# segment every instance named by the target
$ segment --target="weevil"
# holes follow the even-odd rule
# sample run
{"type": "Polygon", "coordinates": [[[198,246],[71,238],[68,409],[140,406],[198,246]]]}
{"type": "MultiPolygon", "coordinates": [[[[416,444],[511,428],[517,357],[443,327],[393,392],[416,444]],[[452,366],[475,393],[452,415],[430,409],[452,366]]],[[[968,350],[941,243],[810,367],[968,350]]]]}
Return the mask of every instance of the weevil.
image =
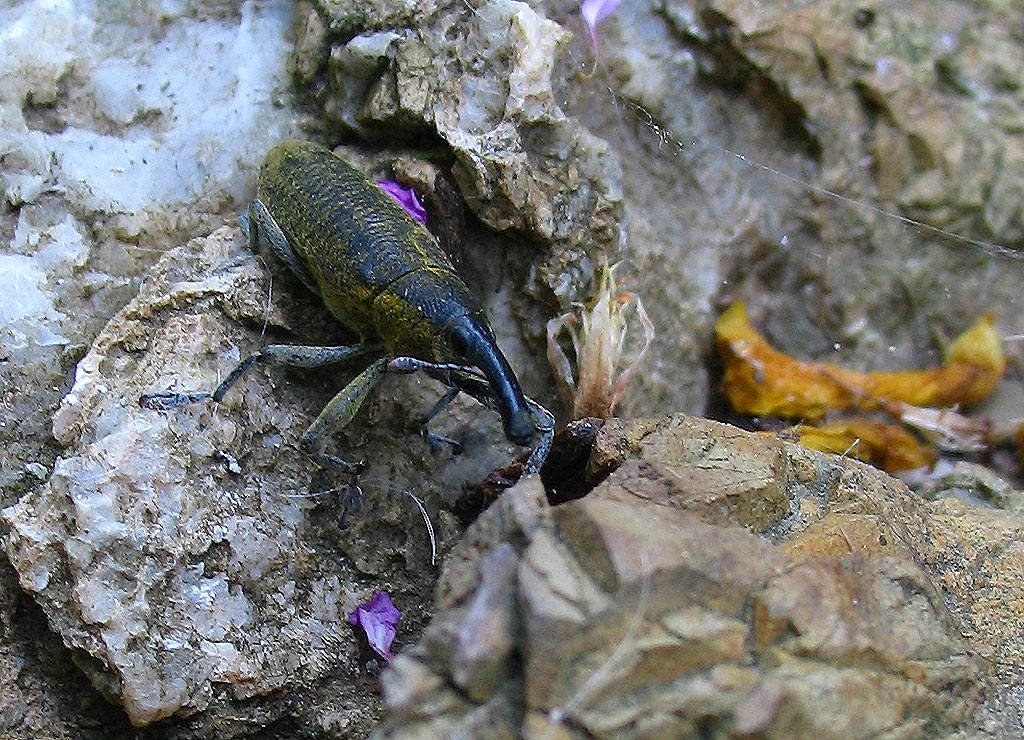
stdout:
{"type": "Polygon", "coordinates": [[[457,273],[436,239],[371,180],[325,148],[310,142],[294,140],[280,143],[269,151],[258,173],[257,196],[247,210],[249,246],[255,252],[265,243],[311,291],[319,296],[330,313],[361,338],[357,345],[327,347],[268,345],[241,362],[213,392],[161,392],[144,395],[139,402],[146,408],[165,409],[210,398],[218,402],[250,367],[264,361],[303,367],[316,367],[368,357],[375,358],[327,404],[302,437],[302,448],[319,463],[351,470],[352,466],[326,450],[331,432],[349,423],[385,372],[424,372],[451,388],[427,417],[423,430],[430,442],[448,441],[429,432],[425,424],[460,391],[500,413],[506,437],[517,445],[528,446],[539,432],[540,440],[525,464],[524,475],[540,470],[553,437],[553,418],[544,407],[524,395],[514,372],[499,348],[480,304],[457,273]]]}

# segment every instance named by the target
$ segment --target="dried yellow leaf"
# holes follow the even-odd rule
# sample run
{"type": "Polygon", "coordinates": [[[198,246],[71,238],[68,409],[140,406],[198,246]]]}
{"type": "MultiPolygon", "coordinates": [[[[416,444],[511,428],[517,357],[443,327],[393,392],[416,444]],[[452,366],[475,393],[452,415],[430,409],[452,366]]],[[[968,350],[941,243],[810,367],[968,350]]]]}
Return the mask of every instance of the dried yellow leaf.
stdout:
{"type": "Polygon", "coordinates": [[[937,455],[935,448],[918,440],[914,435],[899,425],[883,423],[864,419],[851,419],[821,426],[801,425],[795,428],[800,444],[821,451],[853,457],[892,473],[932,465],[937,455]]]}
{"type": "Polygon", "coordinates": [[[949,345],[944,366],[921,371],[879,372],[864,373],[830,364],[798,360],[774,349],[750,326],[743,303],[737,302],[724,311],[715,324],[717,346],[725,364],[723,390],[736,410],[751,415],[774,415],[792,418],[819,419],[828,411],[848,409],[874,410],[892,402],[903,402],[922,407],[946,407],[975,404],[989,394],[1005,371],[1005,359],[992,315],[987,313],[949,345]]]}

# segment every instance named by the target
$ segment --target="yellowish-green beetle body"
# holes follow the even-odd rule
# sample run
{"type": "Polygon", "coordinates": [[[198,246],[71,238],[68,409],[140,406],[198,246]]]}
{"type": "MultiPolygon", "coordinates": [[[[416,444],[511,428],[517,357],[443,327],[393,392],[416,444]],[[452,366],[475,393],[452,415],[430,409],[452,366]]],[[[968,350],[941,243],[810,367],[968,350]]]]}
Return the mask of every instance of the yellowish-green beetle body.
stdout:
{"type": "Polygon", "coordinates": [[[534,423],[515,375],[496,343],[481,306],[462,280],[435,238],[414,220],[377,185],[328,150],[313,143],[298,140],[279,143],[267,155],[259,173],[256,208],[250,209],[250,227],[272,234],[276,225],[294,256],[284,258],[321,297],[329,311],[368,342],[381,342],[389,356],[409,356],[436,363],[465,363],[481,369],[494,393],[507,436],[518,444],[529,444],[534,432],[534,423]]]}

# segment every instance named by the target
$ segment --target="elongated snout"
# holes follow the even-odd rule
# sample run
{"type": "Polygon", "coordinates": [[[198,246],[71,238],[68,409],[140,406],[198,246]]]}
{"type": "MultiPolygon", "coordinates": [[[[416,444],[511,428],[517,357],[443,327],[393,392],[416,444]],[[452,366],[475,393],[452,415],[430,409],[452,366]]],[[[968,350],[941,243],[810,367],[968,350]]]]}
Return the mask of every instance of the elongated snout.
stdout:
{"type": "Polygon", "coordinates": [[[506,437],[517,445],[526,446],[532,442],[534,434],[534,423],[518,381],[510,365],[498,347],[491,332],[482,322],[472,315],[464,315],[455,320],[448,328],[454,349],[467,361],[481,370],[485,375],[497,401],[506,437]]]}

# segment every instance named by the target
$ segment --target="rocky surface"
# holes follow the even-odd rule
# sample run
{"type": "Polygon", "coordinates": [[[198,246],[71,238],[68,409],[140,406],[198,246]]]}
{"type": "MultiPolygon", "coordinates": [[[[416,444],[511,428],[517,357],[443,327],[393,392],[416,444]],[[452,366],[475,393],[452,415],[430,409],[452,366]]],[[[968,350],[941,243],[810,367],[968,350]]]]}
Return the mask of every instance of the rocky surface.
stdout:
{"type": "MultiPolygon", "coordinates": [[[[1024,523],[1018,515],[973,510],[947,501],[923,504],[900,483],[869,467],[710,421],[677,416],[605,426],[598,437],[587,475],[600,483],[583,498],[551,508],[536,478],[513,487],[472,526],[446,563],[437,590],[437,614],[418,644],[407,650],[382,676],[390,713],[374,738],[493,737],[558,738],[741,737],[929,738],[953,736],[982,700],[1011,704],[1021,645],[1013,633],[1024,600],[1018,572],[1024,555],[1024,523]],[[462,642],[469,636],[488,649],[489,662],[468,656],[462,642]]],[[[1019,708],[990,730],[1010,737],[1019,708]]]]}
{"type": "Polygon", "coordinates": [[[255,169],[249,159],[294,129],[295,113],[274,105],[286,88],[287,43],[283,36],[291,18],[287,3],[243,3],[229,11],[219,3],[99,3],[33,0],[0,8],[0,150],[2,154],[0,220],[0,277],[8,289],[0,299],[0,336],[3,366],[0,382],[6,420],[0,434],[7,453],[0,462],[0,484],[5,504],[17,493],[39,483],[38,466],[47,471],[57,450],[49,444],[50,415],[66,386],[66,377],[98,331],[138,290],[144,272],[162,252],[235,217],[252,190],[255,169]]]}
{"type": "MultiPolygon", "coordinates": [[[[7,507],[49,478],[61,449],[52,436],[53,412],[70,385],[75,364],[107,321],[138,292],[144,272],[163,251],[234,218],[252,188],[254,168],[242,162],[294,129],[295,112],[278,104],[287,86],[289,3],[152,2],[97,3],[68,0],[29,0],[0,6],[0,235],[0,446],[0,507],[7,507]]],[[[78,738],[129,736],[128,718],[110,707],[84,677],[75,660],[89,661],[84,654],[69,650],[48,626],[40,607],[19,588],[16,574],[5,558],[0,570],[0,735],[5,737],[78,738]]]]}
{"type": "MultiPolygon", "coordinates": [[[[363,736],[381,710],[372,663],[339,621],[353,601],[385,585],[406,614],[385,686],[393,712],[382,732],[474,726],[471,736],[571,737],[581,733],[819,733],[815,711],[830,696],[833,726],[864,734],[1018,738],[1020,731],[1019,577],[1019,463],[995,453],[1002,477],[960,467],[924,478],[921,502],[887,479],[765,438],[677,419],[607,431],[590,481],[569,463],[545,477],[586,498],[551,511],[536,487],[503,503],[460,542],[468,508],[462,488],[512,457],[493,418],[467,402],[444,423],[466,443],[462,458],[434,457],[409,435],[410,419],[430,407],[438,389],[421,379],[389,379],[359,423],[337,436],[338,450],[373,461],[362,481],[367,509],[341,531],[343,481],[318,475],[292,443],[346,375],[258,371],[217,411],[207,406],[144,415],[132,399],[158,387],[207,387],[264,339],[339,341],[301,290],[241,254],[238,232],[221,232],[176,252],[142,283],[163,252],[233,221],[248,198],[262,151],[297,131],[336,145],[367,171],[418,185],[434,228],[455,254],[528,391],[557,404],[542,346],[544,321],[585,297],[600,258],[626,259],[619,273],[641,297],[659,333],[620,413],[721,412],[708,353],[715,311],[738,297],[780,350],[869,370],[934,364],[947,340],[990,309],[1005,336],[1022,336],[1021,93],[1020,8],[1011,3],[905,2],[855,9],[844,3],[625,0],[599,28],[600,58],[595,60],[575,2],[245,2],[102,3],[28,0],[0,9],[0,275],[8,289],[0,299],[0,503],[9,565],[0,570],[0,733],[14,737],[131,737],[130,717],[151,737],[363,736]],[[407,488],[423,498],[448,558],[435,606],[428,535],[407,488]],[[610,555],[657,511],[646,560],[610,555]],[[683,541],[693,563],[653,547],[655,536],[683,541]],[[413,651],[402,656],[436,607],[439,613],[413,651]],[[661,584],[679,577],[689,602],[661,584]],[[564,636],[538,643],[537,624],[564,636]],[[111,720],[103,696],[128,709],[111,720]]],[[[1022,418],[1020,339],[1007,343],[1010,378],[982,416],[1022,418]]]]}
{"type": "MultiPolygon", "coordinates": [[[[124,707],[132,723],[142,726],[172,715],[187,716],[212,707],[203,720],[214,729],[218,718],[244,711],[280,715],[287,707],[259,699],[284,690],[306,689],[340,670],[347,678],[337,683],[339,694],[351,693],[362,664],[346,615],[374,591],[386,588],[405,615],[402,630],[414,628],[429,600],[433,574],[431,543],[413,492],[434,515],[439,546],[445,546],[457,530],[451,515],[435,515],[442,500],[450,509],[461,479],[479,479],[509,455],[508,445],[482,446],[488,434],[502,440],[498,416],[467,405],[437,428],[467,440],[470,455],[434,454],[422,440],[394,453],[394,429],[403,429],[440,394],[432,381],[390,377],[361,414],[373,424],[340,432],[338,455],[368,462],[359,480],[363,503],[359,513],[345,513],[345,501],[356,483],[341,476],[319,475],[297,441],[327,400],[357,369],[326,374],[337,385],[278,384],[281,373],[253,371],[217,407],[208,402],[162,412],[139,408],[138,397],[148,391],[209,389],[267,335],[286,339],[293,324],[311,325],[319,308],[313,298],[272,299],[267,268],[244,250],[241,232],[227,227],[165,255],[150,273],[140,294],[112,319],[77,367],[75,382],[54,417],[54,436],[66,447],[46,484],[3,512],[6,551],[24,589],[34,597],[65,644],[89,658],[82,663],[97,689],[124,707]]],[[[344,720],[353,734],[374,716],[372,699],[344,720]]],[[[337,337],[304,337],[305,343],[338,343],[337,337]]]]}
{"type": "MultiPolygon", "coordinates": [[[[833,360],[868,369],[927,365],[941,358],[941,346],[978,315],[994,309],[1005,334],[1019,334],[1023,310],[1015,286],[1022,278],[1019,198],[1004,195],[1019,190],[1023,161],[1019,133],[1020,85],[1001,81],[1021,74],[1020,41],[1009,31],[1021,22],[1020,8],[1000,3],[908,2],[860,8],[841,2],[663,2],[626,2],[601,28],[601,54],[608,73],[588,83],[576,73],[580,62],[574,58],[563,90],[591,89],[592,96],[567,95],[569,111],[622,152],[626,249],[649,314],[658,316],[659,346],[632,411],[658,414],[666,408],[700,409],[708,396],[704,355],[689,342],[705,342],[713,312],[735,298],[744,300],[775,345],[798,356],[833,360]],[[615,109],[605,105],[606,85],[618,92],[615,109]],[[623,133],[622,119],[635,123],[635,131],[623,133]],[[687,380],[676,381],[681,359],[687,380]],[[917,227],[892,215],[924,221],[917,227]],[[929,227],[956,231],[962,239],[929,227]]],[[[1020,343],[1009,348],[1019,360],[1020,343]]]]}

